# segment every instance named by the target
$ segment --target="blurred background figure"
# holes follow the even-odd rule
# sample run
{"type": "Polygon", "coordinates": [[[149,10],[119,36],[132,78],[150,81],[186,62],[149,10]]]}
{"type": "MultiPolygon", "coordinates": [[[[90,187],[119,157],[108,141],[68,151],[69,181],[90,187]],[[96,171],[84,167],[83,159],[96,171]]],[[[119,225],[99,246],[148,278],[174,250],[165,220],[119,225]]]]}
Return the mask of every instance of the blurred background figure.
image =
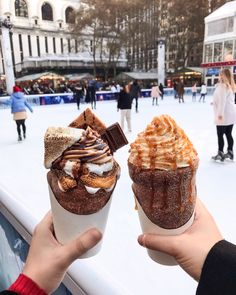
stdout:
{"type": "Polygon", "coordinates": [[[157,107],[158,105],[158,99],[161,94],[161,92],[157,84],[157,82],[154,82],[154,83],[151,90],[152,104],[153,106],[155,102],[157,107]]]}
{"type": "Polygon", "coordinates": [[[200,94],[201,94],[199,99],[199,103],[200,102],[202,98],[204,103],[205,101],[205,97],[207,93],[207,88],[205,84],[206,83],[202,83],[201,88],[200,94]]]}
{"type": "Polygon", "coordinates": [[[162,83],[159,84],[159,89],[161,93],[160,96],[161,94],[161,98],[163,101],[164,95],[164,87],[162,83]]]}
{"type": "Polygon", "coordinates": [[[13,113],[13,120],[15,120],[17,126],[18,140],[18,141],[22,141],[22,137],[21,130],[22,128],[24,140],[26,137],[26,129],[25,120],[27,119],[26,106],[32,113],[33,111],[33,110],[26,100],[21,90],[18,86],[14,86],[13,88],[13,92],[10,98],[11,110],[12,115],[13,113]]]}
{"type": "Polygon", "coordinates": [[[130,90],[130,94],[132,102],[133,102],[133,100],[134,98],[136,102],[135,103],[135,111],[138,112],[138,99],[141,95],[141,90],[139,85],[137,81],[135,79],[131,85],[130,90]]]}
{"type": "Polygon", "coordinates": [[[132,131],[131,126],[131,110],[132,102],[129,90],[129,85],[125,84],[123,84],[122,87],[122,89],[120,93],[117,106],[117,108],[118,112],[120,108],[121,112],[121,116],[120,118],[121,126],[122,130],[124,130],[124,121],[126,120],[128,128],[129,133],[130,132],[132,131]]]}
{"type": "Polygon", "coordinates": [[[82,84],[77,84],[74,90],[75,91],[74,93],[77,105],[78,111],[80,108],[81,98],[82,100],[85,94],[85,89],[82,84]]]}
{"type": "Polygon", "coordinates": [[[196,101],[197,89],[197,83],[194,83],[192,87],[192,101],[195,102],[196,101]]]}
{"type": "Polygon", "coordinates": [[[181,103],[181,100],[184,104],[184,84],[182,79],[177,85],[177,90],[176,88],[179,100],[179,103],[181,103]]]}
{"type": "Polygon", "coordinates": [[[91,104],[92,109],[96,109],[96,92],[95,85],[94,81],[90,80],[92,81],[89,81],[87,91],[86,98],[87,96],[86,102],[90,102],[91,104]]]}

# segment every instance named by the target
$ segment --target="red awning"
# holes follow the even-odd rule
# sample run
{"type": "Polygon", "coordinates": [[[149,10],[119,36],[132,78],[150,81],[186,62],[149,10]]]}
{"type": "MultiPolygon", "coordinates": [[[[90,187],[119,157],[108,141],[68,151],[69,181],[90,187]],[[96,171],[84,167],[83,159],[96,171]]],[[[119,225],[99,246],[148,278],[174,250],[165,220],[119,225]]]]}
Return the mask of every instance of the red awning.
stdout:
{"type": "Polygon", "coordinates": [[[209,63],[203,63],[202,62],[201,67],[206,68],[218,67],[227,66],[232,66],[236,65],[236,60],[234,60],[230,61],[217,62],[209,63]]]}

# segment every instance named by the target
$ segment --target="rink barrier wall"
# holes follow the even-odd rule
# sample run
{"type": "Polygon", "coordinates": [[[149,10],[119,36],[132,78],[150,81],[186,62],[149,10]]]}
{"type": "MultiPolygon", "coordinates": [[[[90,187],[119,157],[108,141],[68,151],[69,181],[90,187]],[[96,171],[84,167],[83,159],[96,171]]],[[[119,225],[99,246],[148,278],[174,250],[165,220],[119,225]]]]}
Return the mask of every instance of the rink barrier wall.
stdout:
{"type": "MultiPolygon", "coordinates": [[[[27,101],[30,105],[34,106],[59,104],[68,103],[75,103],[76,101],[75,97],[73,93],[58,93],[54,94],[43,94],[25,95],[27,101]]],[[[115,94],[110,91],[96,91],[96,100],[99,101],[110,100],[114,100],[116,99],[115,94]]],[[[10,96],[4,96],[0,97],[0,109],[7,108],[11,107],[10,106],[9,102],[10,96]]],[[[151,89],[142,89],[141,92],[142,98],[146,98],[150,97],[151,91],[151,89]]],[[[173,88],[164,88],[164,95],[167,96],[174,96],[174,92],[173,88]]],[[[191,95],[192,93],[192,88],[190,87],[185,87],[185,95],[191,95]]],[[[207,87],[207,94],[213,94],[214,88],[215,87],[207,87]]],[[[197,90],[198,93],[200,93],[200,86],[197,90]]]]}

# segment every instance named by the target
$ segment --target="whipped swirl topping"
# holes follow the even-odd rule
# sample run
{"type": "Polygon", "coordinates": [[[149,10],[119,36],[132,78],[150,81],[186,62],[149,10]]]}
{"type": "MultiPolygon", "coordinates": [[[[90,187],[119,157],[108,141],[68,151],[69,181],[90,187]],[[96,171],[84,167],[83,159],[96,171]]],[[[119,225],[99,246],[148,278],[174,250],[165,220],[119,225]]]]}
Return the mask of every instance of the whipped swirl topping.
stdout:
{"type": "Polygon", "coordinates": [[[103,141],[97,132],[88,127],[83,133],[80,140],[72,145],[70,148],[63,153],[62,158],[65,160],[75,161],[78,160],[82,163],[87,163],[102,164],[112,161],[113,157],[112,158],[111,152],[108,145],[103,141]]]}
{"type": "Polygon", "coordinates": [[[158,117],[155,117],[143,132],[139,133],[137,139],[131,145],[129,160],[129,162],[144,169],[174,170],[183,167],[192,166],[198,158],[197,153],[191,142],[185,133],[169,115],[162,115],[158,117]]]}

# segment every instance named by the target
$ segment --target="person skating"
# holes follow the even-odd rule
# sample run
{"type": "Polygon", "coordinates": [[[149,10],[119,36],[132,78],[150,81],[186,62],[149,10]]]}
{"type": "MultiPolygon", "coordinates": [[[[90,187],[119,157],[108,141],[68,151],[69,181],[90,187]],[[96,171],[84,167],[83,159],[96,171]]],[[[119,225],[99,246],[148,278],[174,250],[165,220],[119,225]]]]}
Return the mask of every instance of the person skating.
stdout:
{"type": "Polygon", "coordinates": [[[121,110],[121,119],[120,117],[121,123],[121,127],[123,131],[124,129],[124,121],[126,118],[128,129],[129,133],[130,132],[132,131],[131,126],[131,110],[132,102],[129,91],[129,85],[124,85],[126,84],[122,85],[122,89],[119,96],[117,106],[117,111],[121,110]]]}
{"type": "Polygon", "coordinates": [[[204,103],[205,101],[205,97],[207,93],[207,88],[205,84],[206,83],[202,83],[201,88],[200,95],[201,93],[199,100],[200,103],[202,98],[204,103]]]}
{"type": "Polygon", "coordinates": [[[85,91],[83,86],[81,84],[77,84],[79,85],[76,85],[75,90],[75,95],[78,111],[80,108],[80,106],[81,98],[82,100],[85,94],[85,91]]]}
{"type": "Polygon", "coordinates": [[[177,84],[177,92],[179,100],[179,103],[181,103],[181,100],[184,104],[184,84],[182,80],[177,84]]]}
{"type": "Polygon", "coordinates": [[[21,130],[22,128],[24,140],[26,137],[26,128],[25,121],[27,118],[26,106],[33,114],[33,110],[26,100],[24,95],[21,91],[21,90],[18,86],[14,86],[13,88],[13,92],[10,98],[11,110],[12,115],[13,113],[13,119],[15,120],[17,127],[18,141],[22,141],[22,135],[21,130]]]}
{"type": "Polygon", "coordinates": [[[195,102],[196,101],[197,89],[197,83],[193,83],[195,84],[192,86],[192,101],[195,102]]]}
{"type": "Polygon", "coordinates": [[[218,143],[218,151],[217,155],[212,157],[213,160],[219,160],[222,162],[226,159],[234,160],[233,148],[234,142],[232,135],[233,126],[236,121],[236,110],[234,102],[234,98],[235,86],[233,75],[229,69],[223,69],[220,73],[219,78],[219,82],[216,86],[213,96],[213,103],[215,121],[217,133],[218,143]],[[226,154],[224,154],[224,134],[226,135],[227,143],[228,145],[226,154]]]}
{"type": "Polygon", "coordinates": [[[159,84],[159,89],[161,93],[160,96],[161,96],[161,100],[163,100],[164,96],[164,87],[162,83],[159,84]]]}
{"type": "Polygon", "coordinates": [[[157,84],[157,82],[154,82],[154,83],[151,90],[152,104],[153,106],[156,101],[156,103],[157,107],[158,105],[158,99],[161,94],[161,92],[157,84]]]}
{"type": "Polygon", "coordinates": [[[133,99],[135,99],[136,103],[135,104],[135,111],[138,112],[138,99],[141,95],[141,90],[139,85],[137,81],[136,80],[131,84],[130,91],[130,96],[133,103],[133,99]]]}

